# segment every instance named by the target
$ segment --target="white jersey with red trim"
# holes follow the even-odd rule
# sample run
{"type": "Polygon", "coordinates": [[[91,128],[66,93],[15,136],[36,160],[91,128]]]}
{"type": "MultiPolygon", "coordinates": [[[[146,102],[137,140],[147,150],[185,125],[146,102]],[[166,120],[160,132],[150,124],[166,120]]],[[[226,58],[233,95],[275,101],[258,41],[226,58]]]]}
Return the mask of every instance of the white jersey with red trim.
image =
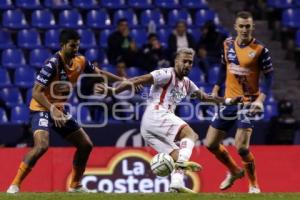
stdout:
{"type": "Polygon", "coordinates": [[[165,68],[153,71],[151,74],[154,80],[154,84],[151,86],[148,103],[148,106],[153,106],[153,108],[157,109],[161,107],[173,112],[175,111],[176,105],[182,101],[186,96],[191,94],[196,91],[200,89],[187,77],[185,77],[181,80],[175,76],[175,69],[171,67],[172,68],[165,68]]]}

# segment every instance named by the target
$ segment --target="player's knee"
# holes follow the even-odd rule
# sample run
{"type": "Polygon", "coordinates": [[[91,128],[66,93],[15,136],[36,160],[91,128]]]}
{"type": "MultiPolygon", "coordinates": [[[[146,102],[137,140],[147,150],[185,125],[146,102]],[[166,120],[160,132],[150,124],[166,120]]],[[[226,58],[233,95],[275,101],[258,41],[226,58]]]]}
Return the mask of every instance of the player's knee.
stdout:
{"type": "Polygon", "coordinates": [[[88,141],[84,143],[79,146],[79,149],[86,152],[90,152],[92,150],[93,146],[92,142],[88,141]]]}
{"type": "Polygon", "coordinates": [[[198,139],[199,141],[199,135],[197,133],[193,132],[192,135],[192,139],[195,143],[198,139]]]}
{"type": "Polygon", "coordinates": [[[238,154],[242,157],[244,157],[248,155],[249,153],[249,149],[245,148],[239,148],[238,150],[238,154]]]}

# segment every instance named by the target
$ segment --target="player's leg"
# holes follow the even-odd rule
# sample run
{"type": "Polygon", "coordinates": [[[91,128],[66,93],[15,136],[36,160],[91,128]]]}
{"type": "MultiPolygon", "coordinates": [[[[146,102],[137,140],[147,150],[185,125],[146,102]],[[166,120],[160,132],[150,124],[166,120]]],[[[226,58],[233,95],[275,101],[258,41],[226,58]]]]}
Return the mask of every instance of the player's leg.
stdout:
{"type": "Polygon", "coordinates": [[[82,186],[80,184],[81,179],[85,170],[87,161],[89,157],[91,151],[93,147],[93,145],[89,137],[86,133],[82,128],[81,128],[76,131],[68,135],[65,139],[71,143],[76,147],[76,151],[74,155],[72,173],[70,187],[70,191],[72,191],[80,188],[81,190],[82,186]]]}
{"type": "Polygon", "coordinates": [[[252,132],[252,128],[238,128],[236,134],[235,140],[235,144],[239,154],[240,155],[249,180],[249,192],[254,193],[259,193],[260,191],[257,181],[257,178],[255,166],[255,162],[253,154],[250,152],[249,147],[250,139],[252,132]]]}
{"type": "Polygon", "coordinates": [[[49,143],[49,132],[44,130],[36,130],[33,137],[34,141],[34,146],[25,156],[19,167],[18,171],[11,184],[7,191],[9,193],[15,193],[19,192],[19,189],[22,182],[30,172],[33,167],[40,157],[47,151],[49,143]]]}
{"type": "Polygon", "coordinates": [[[207,133],[205,140],[205,145],[210,152],[214,154],[217,159],[228,168],[228,169],[231,174],[238,174],[241,170],[238,166],[225,147],[221,144],[220,144],[223,139],[225,135],[225,132],[221,130],[215,128],[211,126],[210,126],[207,133]]]}

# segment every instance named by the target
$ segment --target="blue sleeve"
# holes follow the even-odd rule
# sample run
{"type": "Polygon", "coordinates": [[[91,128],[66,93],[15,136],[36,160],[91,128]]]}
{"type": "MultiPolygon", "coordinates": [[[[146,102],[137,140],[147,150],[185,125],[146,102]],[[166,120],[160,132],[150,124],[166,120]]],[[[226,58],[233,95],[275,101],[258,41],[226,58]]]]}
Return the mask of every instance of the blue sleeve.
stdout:
{"type": "Polygon", "coordinates": [[[57,72],[56,73],[58,61],[59,60],[55,57],[53,57],[51,58],[45,62],[45,63],[38,74],[37,75],[35,82],[40,85],[45,87],[49,85],[50,82],[56,74],[57,72]]]}
{"type": "Polygon", "coordinates": [[[273,71],[273,67],[272,62],[269,51],[267,48],[263,48],[261,55],[259,57],[258,62],[260,69],[265,73],[269,73],[267,72],[273,71]]]}
{"type": "Polygon", "coordinates": [[[274,72],[272,71],[269,72],[264,74],[265,75],[264,82],[262,86],[261,91],[263,93],[267,96],[269,95],[269,93],[271,90],[273,80],[274,72]]]}

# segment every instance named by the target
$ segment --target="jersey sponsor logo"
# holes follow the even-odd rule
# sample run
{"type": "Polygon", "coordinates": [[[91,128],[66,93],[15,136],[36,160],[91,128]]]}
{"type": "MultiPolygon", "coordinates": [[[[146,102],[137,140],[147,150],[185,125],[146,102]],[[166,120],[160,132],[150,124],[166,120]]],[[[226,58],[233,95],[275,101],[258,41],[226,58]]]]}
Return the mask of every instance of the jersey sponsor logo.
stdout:
{"type": "MultiPolygon", "coordinates": [[[[108,193],[134,193],[141,192],[145,193],[162,192],[168,192],[170,184],[170,177],[158,177],[153,174],[150,167],[149,163],[153,156],[147,152],[139,150],[125,150],[116,154],[107,162],[106,166],[96,167],[87,167],[81,182],[83,186],[94,192],[100,191],[108,193]]],[[[187,172],[184,180],[187,187],[192,188],[196,192],[200,192],[200,178],[198,174],[194,172],[187,172]]],[[[71,172],[67,181],[66,188],[68,188],[71,177],[71,172]]]]}
{"type": "Polygon", "coordinates": [[[39,126],[46,127],[48,127],[48,120],[43,118],[42,118],[40,119],[39,120],[39,126]]]}
{"type": "Polygon", "coordinates": [[[253,58],[255,57],[256,53],[255,51],[252,51],[248,53],[248,57],[253,58]]]}
{"type": "Polygon", "coordinates": [[[241,65],[237,65],[233,63],[230,63],[229,65],[229,69],[230,73],[237,75],[244,75],[242,76],[247,75],[249,75],[251,73],[250,69],[246,68],[243,68],[239,66],[241,65]]]}

